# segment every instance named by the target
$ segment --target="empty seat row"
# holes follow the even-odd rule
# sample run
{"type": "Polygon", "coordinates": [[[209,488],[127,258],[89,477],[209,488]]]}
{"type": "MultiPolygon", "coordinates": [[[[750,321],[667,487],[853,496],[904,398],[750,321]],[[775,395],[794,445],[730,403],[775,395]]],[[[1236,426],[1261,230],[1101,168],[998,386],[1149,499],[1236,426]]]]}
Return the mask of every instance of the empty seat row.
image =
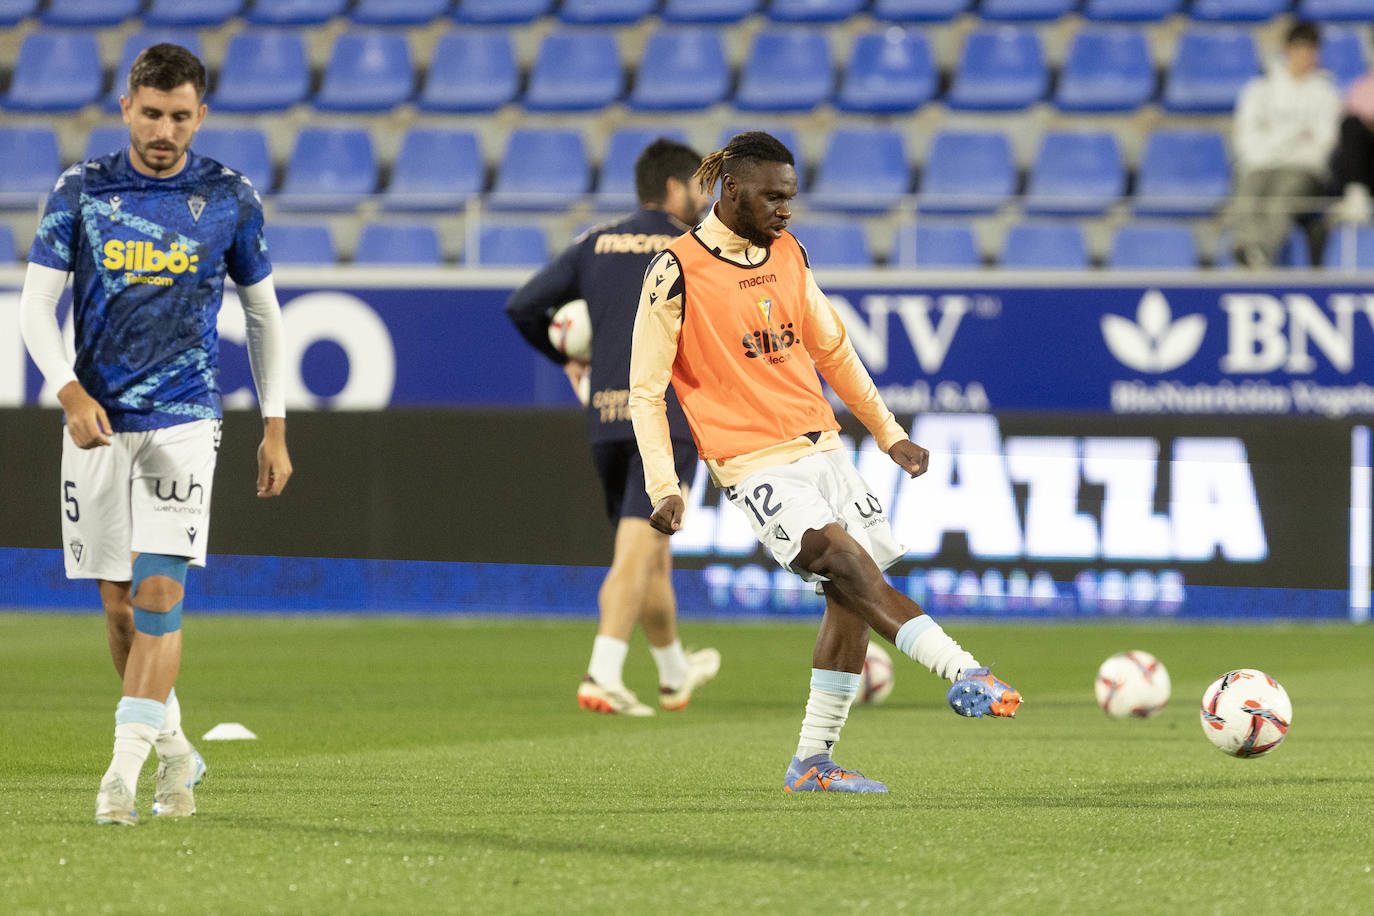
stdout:
{"type": "MultiPolygon", "coordinates": [[[[1192,228],[1171,222],[1136,222],[1120,225],[1113,234],[1103,265],[1114,270],[1195,270],[1204,262],[1192,228]]],[[[1093,266],[1083,228],[1071,221],[1030,220],[1011,225],[1002,239],[996,265],[1004,269],[1082,270],[1093,266]]],[[[985,266],[974,227],[967,222],[924,220],[898,227],[886,266],[909,269],[976,269],[985,266]]],[[[439,265],[443,260],[439,230],[428,224],[372,222],[362,226],[352,262],[360,264],[439,265]]],[[[506,267],[536,267],[544,265],[551,253],[547,234],[539,224],[484,222],[462,254],[465,266],[506,267]]],[[[802,222],[791,229],[807,248],[811,262],[819,269],[867,269],[876,263],[863,226],[857,222],[802,222]]],[[[339,259],[331,232],[324,223],[269,222],[267,230],[269,252],[277,265],[332,264],[339,259]]],[[[1336,269],[1374,268],[1374,226],[1332,232],[1325,247],[1323,265],[1336,269]]],[[[1282,266],[1309,267],[1310,263],[1301,234],[1295,231],[1282,266]]],[[[1225,238],[1217,257],[1217,267],[1234,267],[1225,238]]]]}
{"type": "MultiPolygon", "coordinates": [[[[380,187],[380,167],[366,129],[310,127],[300,130],[278,188],[265,135],[256,128],[206,128],[197,135],[192,149],[243,172],[263,193],[274,193],[277,207],[290,210],[347,211],[378,192],[385,208],[400,211],[451,210],[488,191],[486,167],[477,133],[468,130],[415,127],[404,133],[385,188],[380,187]]],[[[810,181],[804,163],[798,173],[805,208],[862,214],[889,212],[913,192],[917,208],[928,213],[991,213],[1016,199],[1021,182],[1009,137],[1000,131],[948,129],[936,132],[919,173],[911,167],[903,135],[893,128],[839,128],[831,132],[810,181]]],[[[1101,130],[1046,131],[1028,173],[1022,205],[1028,213],[1043,215],[1093,215],[1127,199],[1136,212],[1147,215],[1204,216],[1219,210],[1230,190],[1230,168],[1223,136],[1209,130],[1163,129],[1147,137],[1133,186],[1115,134],[1101,130]]],[[[574,129],[518,128],[510,133],[484,204],[502,210],[561,210],[578,203],[595,189],[592,205],[603,211],[627,211],[634,208],[633,164],[641,150],[660,135],[686,142],[681,129],[632,127],[612,132],[598,171],[592,167],[582,133],[574,129]]],[[[38,205],[62,167],[53,131],[36,127],[0,127],[0,159],[9,166],[0,173],[0,209],[26,209],[38,205]]],[[[86,157],[102,155],[128,145],[126,126],[97,127],[88,137],[86,157]]],[[[795,134],[780,130],[779,139],[797,151],[795,134]]],[[[727,127],[717,142],[724,144],[739,128],[727,127]]]]}
{"type": "MultiPolygon", "coordinates": [[[[651,34],[630,89],[615,33],[605,29],[556,30],[543,38],[520,103],[529,111],[588,111],[622,101],[635,111],[697,111],[725,101],[747,111],[806,111],[828,102],[845,111],[883,113],[912,111],[938,96],[940,81],[929,38],[924,31],[889,27],[857,35],[838,81],[827,33],[808,27],[779,27],[756,34],[735,86],[721,33],[711,27],[669,27],[651,34]]],[[[369,28],[345,32],[337,38],[318,92],[313,97],[304,41],[297,29],[255,29],[232,36],[208,100],[213,108],[233,112],[275,111],[308,101],[321,110],[379,112],[410,102],[429,112],[490,111],[517,100],[522,82],[510,35],[502,30],[455,30],[440,36],[422,81],[404,31],[369,28]]],[[[1157,79],[1146,33],[1132,26],[1087,26],[1074,34],[1051,101],[1062,110],[1081,112],[1127,111],[1155,99],[1157,79]]],[[[1016,110],[1050,98],[1051,75],[1038,33],[1033,28],[1004,26],[979,28],[967,37],[944,103],[955,110],[1016,110]]],[[[1244,82],[1261,71],[1252,32],[1243,27],[1200,27],[1183,32],[1158,101],[1169,111],[1216,112],[1230,110],[1244,82]]],[[[32,111],[74,110],[99,99],[104,82],[93,33],[49,29],[29,34],[22,43],[4,108],[32,111]]],[[[1346,85],[1366,70],[1365,36],[1356,28],[1328,26],[1322,48],[1322,62],[1346,85]]],[[[128,37],[105,105],[116,109],[122,78],[138,51],[160,41],[174,41],[200,52],[195,31],[152,29],[128,37]]]]}
{"type": "MultiPolygon", "coordinates": [[[[136,16],[157,25],[218,25],[241,15],[253,23],[276,25],[316,25],[346,14],[356,23],[375,25],[421,25],[447,16],[468,24],[520,24],[550,15],[574,24],[629,24],[655,14],[672,22],[733,22],[760,13],[777,22],[840,22],[864,11],[879,20],[898,22],[943,21],[970,12],[987,21],[1047,21],[1077,10],[1080,0],[983,0],[975,6],[973,0],[829,0],[560,0],[332,0],[151,0],[145,10],[145,0],[51,0],[40,10],[40,0],[0,0],[0,25],[11,25],[36,14],[43,24],[61,26],[108,26],[136,16]]],[[[1207,21],[1262,21],[1295,8],[1292,0],[1193,0],[1185,9],[1195,19],[1207,21]]],[[[1081,11],[1086,18],[1113,21],[1154,21],[1185,11],[1184,0],[1086,0],[1081,11]]],[[[1374,17],[1372,0],[1298,0],[1294,12],[1300,17],[1323,21],[1367,21],[1374,17]]]]}

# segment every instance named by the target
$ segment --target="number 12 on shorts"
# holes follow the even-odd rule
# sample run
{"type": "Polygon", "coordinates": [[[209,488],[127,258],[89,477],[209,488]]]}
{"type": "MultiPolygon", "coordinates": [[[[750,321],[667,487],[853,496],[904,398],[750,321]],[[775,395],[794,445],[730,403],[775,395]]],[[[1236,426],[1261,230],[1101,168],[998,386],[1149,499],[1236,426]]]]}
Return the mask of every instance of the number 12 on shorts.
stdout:
{"type": "Polygon", "coordinates": [[[761,483],[752,490],[752,499],[747,494],[742,500],[756,518],[760,526],[766,525],[766,518],[770,518],[780,512],[781,506],[773,501],[774,491],[773,486],[769,483],[761,483]],[[754,500],[759,501],[757,506],[754,500]]]}

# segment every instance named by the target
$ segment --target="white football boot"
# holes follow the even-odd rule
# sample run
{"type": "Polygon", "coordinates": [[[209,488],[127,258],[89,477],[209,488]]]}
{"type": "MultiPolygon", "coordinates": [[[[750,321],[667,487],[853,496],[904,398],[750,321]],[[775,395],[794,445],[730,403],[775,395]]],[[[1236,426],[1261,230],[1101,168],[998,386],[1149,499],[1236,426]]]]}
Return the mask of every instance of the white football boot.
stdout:
{"type": "Polygon", "coordinates": [[[721,658],[719,651],[710,647],[687,653],[688,669],[686,678],[681,686],[675,689],[667,687],[660,687],[660,704],[665,710],[674,711],[684,709],[689,703],[694,689],[706,683],[716,676],[720,668],[721,658]]]}
{"type": "Polygon", "coordinates": [[[605,714],[627,715],[633,717],[651,716],[655,714],[653,709],[640,701],[625,685],[601,686],[590,675],[586,675],[579,686],[577,697],[579,706],[584,709],[605,714]]]}
{"type": "Polygon", "coordinates": [[[135,808],[135,798],[133,792],[121,777],[109,774],[102,782],[97,797],[95,819],[97,824],[133,826],[138,825],[138,814],[135,808]]]}
{"type": "Polygon", "coordinates": [[[193,787],[201,782],[207,770],[204,760],[193,745],[189,753],[161,759],[156,775],[155,794],[153,809],[154,816],[181,817],[194,815],[196,811],[193,787]]]}

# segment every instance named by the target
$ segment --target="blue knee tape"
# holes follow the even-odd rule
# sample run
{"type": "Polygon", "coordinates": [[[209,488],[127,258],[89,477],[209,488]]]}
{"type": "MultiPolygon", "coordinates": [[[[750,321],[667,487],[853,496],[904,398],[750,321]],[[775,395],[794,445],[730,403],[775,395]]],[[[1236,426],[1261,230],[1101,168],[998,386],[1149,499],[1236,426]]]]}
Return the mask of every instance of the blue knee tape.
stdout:
{"type": "MultiPolygon", "coordinates": [[[[189,558],[157,554],[140,553],[133,563],[132,594],[136,596],[140,585],[144,579],[154,576],[164,576],[172,579],[184,587],[189,558]]],[[[181,630],[182,601],[178,600],[171,609],[164,613],[148,611],[134,606],[134,619],[135,631],[149,635],[160,636],[181,630]]]]}

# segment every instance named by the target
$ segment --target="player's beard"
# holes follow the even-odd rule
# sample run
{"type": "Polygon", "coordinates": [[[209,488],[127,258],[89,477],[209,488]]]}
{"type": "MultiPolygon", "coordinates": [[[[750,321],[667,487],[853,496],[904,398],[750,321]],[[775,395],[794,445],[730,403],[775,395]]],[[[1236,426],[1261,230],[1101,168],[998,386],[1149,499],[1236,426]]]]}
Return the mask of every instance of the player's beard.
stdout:
{"type": "Polygon", "coordinates": [[[146,143],[141,143],[131,137],[131,145],[134,153],[146,168],[160,175],[171,171],[181,163],[189,146],[179,146],[171,141],[153,141],[146,143]],[[162,165],[150,158],[150,154],[159,147],[165,151],[164,155],[170,154],[170,158],[166,158],[166,164],[162,165]]]}

